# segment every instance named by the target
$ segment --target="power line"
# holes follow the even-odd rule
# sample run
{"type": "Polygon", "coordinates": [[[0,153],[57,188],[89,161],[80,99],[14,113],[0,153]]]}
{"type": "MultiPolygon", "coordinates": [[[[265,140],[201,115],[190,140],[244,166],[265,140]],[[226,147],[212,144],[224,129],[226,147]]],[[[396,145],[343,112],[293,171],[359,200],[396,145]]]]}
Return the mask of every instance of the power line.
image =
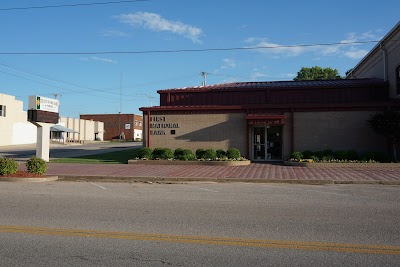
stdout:
{"type": "MultiPolygon", "coordinates": [[[[343,42],[330,43],[310,44],[286,45],[260,46],[250,47],[217,48],[195,49],[187,49],[165,50],[155,50],[133,51],[106,51],[72,52],[0,52],[0,55],[94,55],[117,54],[140,54],[163,53],[171,53],[194,52],[224,51],[243,50],[273,49],[288,48],[311,47],[341,45],[339,46],[347,45],[362,44],[377,43],[381,40],[371,40],[369,41],[363,41],[347,42],[343,43],[343,42]]],[[[392,41],[397,41],[396,39],[392,41]]]]}
{"type": "Polygon", "coordinates": [[[124,1],[118,1],[100,2],[84,3],[70,4],[56,5],[40,6],[20,7],[0,8],[0,11],[5,11],[20,10],[39,9],[53,8],[70,7],[88,6],[99,5],[118,4],[140,2],[149,1],[147,0],[126,0],[124,1]]]}

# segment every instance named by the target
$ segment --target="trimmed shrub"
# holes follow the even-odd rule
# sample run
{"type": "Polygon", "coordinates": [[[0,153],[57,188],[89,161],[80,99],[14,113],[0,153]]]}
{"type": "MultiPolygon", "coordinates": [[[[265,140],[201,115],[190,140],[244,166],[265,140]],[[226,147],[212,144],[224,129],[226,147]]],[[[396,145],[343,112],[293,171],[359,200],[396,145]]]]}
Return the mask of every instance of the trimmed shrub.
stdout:
{"type": "Polygon", "coordinates": [[[348,156],[347,151],[341,150],[337,150],[336,152],[335,150],[334,157],[335,159],[340,160],[348,160],[348,156]]]}
{"type": "Polygon", "coordinates": [[[241,156],[240,151],[236,148],[231,148],[227,150],[226,155],[228,158],[229,159],[239,159],[241,156]]]}
{"type": "Polygon", "coordinates": [[[358,160],[360,159],[359,155],[356,150],[348,150],[347,153],[347,159],[350,160],[358,160]]]}
{"type": "Polygon", "coordinates": [[[188,149],[184,149],[183,154],[183,158],[180,160],[195,160],[195,155],[194,155],[192,150],[188,149]]]}
{"type": "Polygon", "coordinates": [[[177,148],[174,152],[174,158],[178,160],[183,160],[185,161],[190,160],[194,160],[195,158],[194,154],[193,154],[192,150],[188,149],[177,148]]]}
{"type": "Polygon", "coordinates": [[[142,147],[144,148],[140,148],[137,153],[138,157],[138,158],[143,159],[150,159],[152,155],[153,149],[146,147],[142,147]]]}
{"type": "Polygon", "coordinates": [[[205,159],[205,149],[197,149],[195,153],[196,154],[196,158],[199,159],[205,159]]]}
{"type": "Polygon", "coordinates": [[[155,148],[152,153],[152,159],[170,159],[174,158],[174,151],[172,149],[168,148],[155,148]]]}
{"type": "Polygon", "coordinates": [[[180,148],[176,148],[178,149],[175,149],[174,153],[174,157],[175,159],[179,159],[180,161],[180,159],[183,155],[184,151],[184,149],[180,148]]]}
{"type": "Polygon", "coordinates": [[[216,149],[216,154],[217,158],[222,158],[226,157],[226,152],[222,149],[218,149],[217,151],[216,149]]]}
{"type": "Polygon", "coordinates": [[[33,156],[25,163],[28,172],[40,175],[44,174],[46,171],[46,162],[42,159],[33,156]]]}
{"type": "Polygon", "coordinates": [[[314,156],[314,153],[312,151],[308,150],[307,150],[303,152],[302,152],[304,160],[305,159],[312,159],[312,156],[314,156]]]}
{"type": "Polygon", "coordinates": [[[14,159],[8,158],[0,158],[0,175],[7,175],[16,173],[18,169],[18,164],[14,159]]]}
{"type": "Polygon", "coordinates": [[[292,153],[291,156],[292,159],[299,161],[302,159],[303,159],[303,154],[300,152],[296,151],[292,153]]]}
{"type": "Polygon", "coordinates": [[[206,159],[215,160],[217,157],[216,151],[213,149],[206,149],[204,154],[204,158],[206,159]]]}

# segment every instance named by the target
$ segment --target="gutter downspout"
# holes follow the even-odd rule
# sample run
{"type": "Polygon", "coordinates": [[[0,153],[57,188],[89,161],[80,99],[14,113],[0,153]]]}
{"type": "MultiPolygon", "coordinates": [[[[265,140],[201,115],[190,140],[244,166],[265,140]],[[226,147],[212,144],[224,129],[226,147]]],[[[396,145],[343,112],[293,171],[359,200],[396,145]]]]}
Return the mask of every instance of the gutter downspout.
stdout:
{"type": "Polygon", "coordinates": [[[386,48],[385,48],[383,43],[380,43],[380,49],[382,50],[383,62],[384,66],[383,69],[384,73],[383,74],[384,80],[385,82],[388,81],[388,59],[387,52],[386,48]]]}

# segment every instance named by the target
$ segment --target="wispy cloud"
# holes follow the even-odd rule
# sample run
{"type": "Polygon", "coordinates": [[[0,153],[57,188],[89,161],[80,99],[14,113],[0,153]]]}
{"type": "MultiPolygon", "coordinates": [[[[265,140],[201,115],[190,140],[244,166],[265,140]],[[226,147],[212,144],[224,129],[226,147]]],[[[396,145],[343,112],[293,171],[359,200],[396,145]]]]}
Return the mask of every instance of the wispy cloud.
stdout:
{"type": "Polygon", "coordinates": [[[191,25],[185,24],[179,21],[174,21],[168,20],[164,18],[160,15],[155,13],[143,12],[135,12],[137,13],[126,14],[122,14],[115,17],[122,23],[128,24],[128,25],[140,27],[154,31],[160,31],[171,32],[185,37],[189,39],[195,43],[202,43],[200,38],[203,34],[203,30],[197,27],[191,25]]]}
{"type": "Polygon", "coordinates": [[[235,61],[236,60],[230,59],[223,59],[223,64],[220,68],[220,69],[224,69],[235,68],[237,65],[235,61]]]}
{"type": "Polygon", "coordinates": [[[378,31],[370,31],[359,34],[353,33],[348,33],[344,39],[333,45],[301,46],[286,46],[270,42],[267,38],[249,38],[244,41],[251,46],[248,47],[265,47],[256,50],[259,52],[269,55],[274,58],[287,57],[293,57],[300,56],[307,53],[311,53],[320,56],[343,56],[355,59],[359,59],[366,55],[369,51],[365,49],[365,44],[355,44],[355,42],[372,41],[376,41],[381,39],[381,37],[377,35],[378,31]]]}
{"type": "Polygon", "coordinates": [[[259,51],[259,52],[272,55],[287,56],[297,56],[302,54],[306,51],[305,47],[296,46],[292,47],[281,47],[283,46],[275,43],[272,43],[267,40],[269,39],[264,38],[249,38],[244,41],[249,44],[250,44],[250,47],[264,47],[256,50],[259,51]]]}
{"type": "Polygon", "coordinates": [[[105,58],[93,56],[91,57],[86,57],[80,58],[80,60],[85,61],[99,61],[101,62],[115,64],[119,62],[109,58],[105,58]]]}
{"type": "Polygon", "coordinates": [[[129,37],[130,35],[124,32],[116,30],[105,30],[102,34],[102,36],[109,37],[129,37]]]}

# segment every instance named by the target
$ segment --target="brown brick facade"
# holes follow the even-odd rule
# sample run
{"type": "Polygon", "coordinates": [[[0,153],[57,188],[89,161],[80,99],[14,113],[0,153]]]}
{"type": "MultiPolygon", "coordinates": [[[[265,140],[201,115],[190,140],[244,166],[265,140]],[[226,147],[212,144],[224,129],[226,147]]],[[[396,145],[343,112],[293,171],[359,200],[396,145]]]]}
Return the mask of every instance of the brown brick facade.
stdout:
{"type": "Polygon", "coordinates": [[[104,140],[119,139],[121,133],[123,133],[121,138],[128,140],[135,140],[134,131],[138,130],[142,131],[143,127],[143,120],[142,116],[134,114],[84,114],[79,116],[82,119],[89,120],[100,121],[104,122],[104,129],[105,131],[104,136],[104,140]]]}
{"type": "MultiPolygon", "coordinates": [[[[149,129],[150,135],[148,140],[147,135],[147,130],[144,134],[145,145],[149,140],[151,148],[161,147],[174,149],[179,148],[188,148],[194,151],[201,148],[206,149],[222,149],[226,150],[230,148],[238,148],[244,156],[247,152],[247,127],[244,113],[232,113],[228,114],[174,114],[150,115],[150,127],[149,129]]],[[[144,117],[145,129],[147,129],[148,120],[146,114],[144,117]]]]}
{"type": "Polygon", "coordinates": [[[386,152],[386,148],[385,141],[383,137],[375,134],[366,122],[370,117],[371,114],[375,114],[377,112],[365,111],[354,111],[338,112],[333,111],[329,112],[298,112],[294,113],[294,151],[301,151],[308,150],[315,151],[328,149],[337,150],[349,150],[353,149],[360,152],[365,151],[386,152]]]}

